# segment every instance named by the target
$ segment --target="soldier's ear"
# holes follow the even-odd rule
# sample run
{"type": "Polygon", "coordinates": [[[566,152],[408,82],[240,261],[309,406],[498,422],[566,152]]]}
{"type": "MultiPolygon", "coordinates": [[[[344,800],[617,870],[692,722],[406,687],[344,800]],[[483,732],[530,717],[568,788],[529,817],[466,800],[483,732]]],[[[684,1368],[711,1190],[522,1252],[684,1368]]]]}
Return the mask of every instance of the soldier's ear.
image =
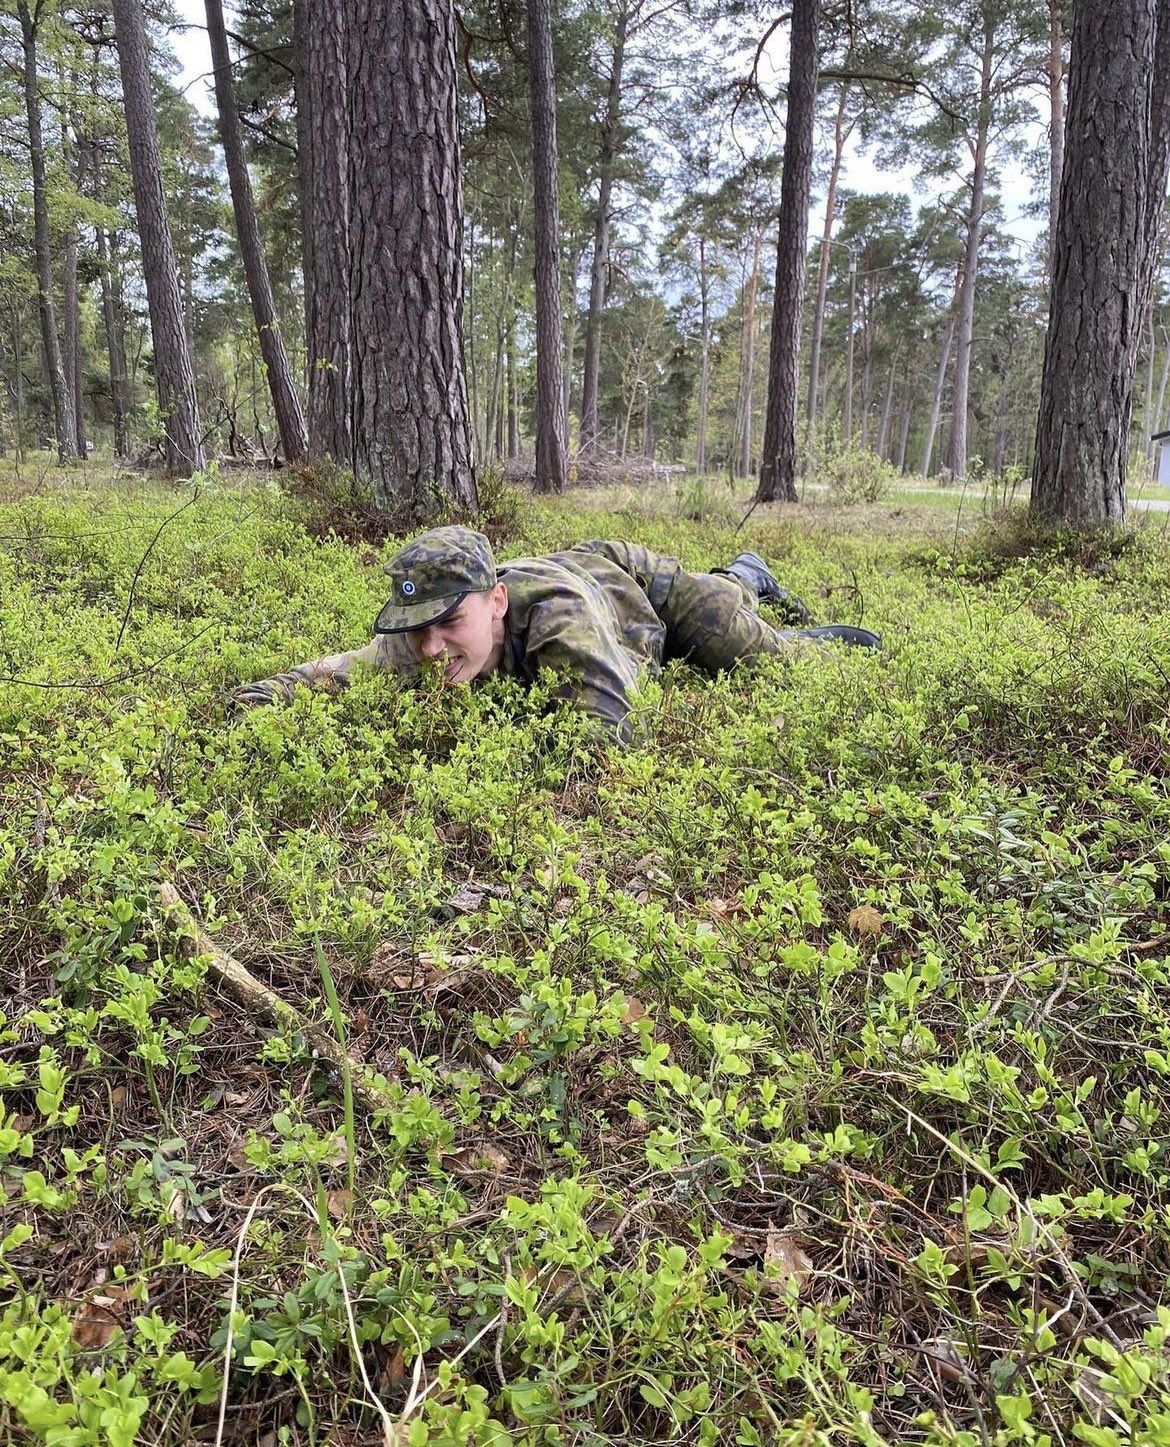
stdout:
{"type": "Polygon", "coordinates": [[[508,603],[507,585],[503,582],[498,582],[492,590],[491,594],[493,619],[498,619],[503,617],[507,611],[508,603]]]}

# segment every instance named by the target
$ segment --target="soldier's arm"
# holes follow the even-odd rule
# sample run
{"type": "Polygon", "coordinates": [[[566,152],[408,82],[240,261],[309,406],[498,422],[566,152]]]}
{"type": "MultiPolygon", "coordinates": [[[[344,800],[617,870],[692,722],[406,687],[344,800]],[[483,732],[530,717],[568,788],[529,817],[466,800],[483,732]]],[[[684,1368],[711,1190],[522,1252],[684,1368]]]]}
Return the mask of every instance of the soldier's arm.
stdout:
{"type": "Polygon", "coordinates": [[[527,647],[528,657],[537,670],[551,669],[564,678],[555,693],[595,720],[624,744],[631,741],[629,694],[639,679],[640,662],[620,641],[605,619],[576,607],[566,607],[558,600],[535,608],[530,622],[527,647]]]}
{"type": "Polygon", "coordinates": [[[230,695],[229,704],[238,708],[289,700],[299,685],[334,693],[340,692],[348,686],[353,669],[359,664],[403,672],[408,671],[411,659],[398,635],[380,635],[361,648],[329,655],[301,664],[271,677],[238,688],[230,695]]]}

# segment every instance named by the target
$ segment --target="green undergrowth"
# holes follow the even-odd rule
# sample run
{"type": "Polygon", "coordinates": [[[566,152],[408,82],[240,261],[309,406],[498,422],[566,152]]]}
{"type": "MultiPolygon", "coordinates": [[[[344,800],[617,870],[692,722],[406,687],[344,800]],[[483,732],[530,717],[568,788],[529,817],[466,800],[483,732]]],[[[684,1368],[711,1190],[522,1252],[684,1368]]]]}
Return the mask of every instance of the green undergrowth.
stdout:
{"type": "Polygon", "coordinates": [[[366,636],[382,598],[381,544],[316,539],[262,485],[75,489],[59,482],[0,509],[0,1176],[0,1438],[11,1443],[1030,1443],[1170,1443],[1170,1251],[1167,687],[1170,678],[1170,557],[1157,540],[1094,556],[857,534],[753,515],[742,533],[632,506],[614,515],[571,499],[523,507],[508,554],[609,534],[652,543],[702,568],[756,546],[819,616],[881,629],[882,655],[821,651],[710,682],[676,666],[642,692],[638,746],[609,750],[538,690],[416,691],[368,674],[338,698],[302,694],[290,707],[226,716],[226,689],[366,636]],[[160,884],[171,882],[213,940],[353,1056],[352,1100],[301,1029],[274,1027],[225,991],[163,918],[160,884]]]}

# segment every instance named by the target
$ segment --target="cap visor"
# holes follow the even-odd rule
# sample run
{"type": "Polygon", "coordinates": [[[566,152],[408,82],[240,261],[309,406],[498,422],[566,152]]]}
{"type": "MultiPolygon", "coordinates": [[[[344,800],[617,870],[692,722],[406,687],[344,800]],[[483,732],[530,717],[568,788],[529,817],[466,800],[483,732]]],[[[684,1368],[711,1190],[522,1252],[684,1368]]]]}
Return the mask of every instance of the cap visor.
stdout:
{"type": "Polygon", "coordinates": [[[444,620],[456,610],[467,595],[465,591],[452,598],[439,599],[429,604],[402,605],[392,599],[383,607],[376,620],[373,631],[377,634],[393,634],[411,631],[431,626],[444,620]]]}

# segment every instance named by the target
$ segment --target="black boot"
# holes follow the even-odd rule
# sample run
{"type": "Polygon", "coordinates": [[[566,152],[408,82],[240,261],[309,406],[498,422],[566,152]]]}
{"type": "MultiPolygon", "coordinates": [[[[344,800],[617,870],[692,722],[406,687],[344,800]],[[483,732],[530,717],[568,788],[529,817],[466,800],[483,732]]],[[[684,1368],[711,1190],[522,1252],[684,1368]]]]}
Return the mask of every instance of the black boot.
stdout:
{"type": "Polygon", "coordinates": [[[765,562],[758,554],[749,551],[740,554],[724,569],[718,570],[736,577],[753,588],[761,602],[765,601],[775,604],[782,613],[786,622],[803,623],[810,621],[811,614],[802,600],[782,587],[765,562]]]}
{"type": "Polygon", "coordinates": [[[877,650],[881,648],[881,638],[879,634],[867,629],[850,625],[826,625],[811,628],[784,630],[779,633],[782,638],[793,641],[838,642],[851,646],[877,650]]]}

